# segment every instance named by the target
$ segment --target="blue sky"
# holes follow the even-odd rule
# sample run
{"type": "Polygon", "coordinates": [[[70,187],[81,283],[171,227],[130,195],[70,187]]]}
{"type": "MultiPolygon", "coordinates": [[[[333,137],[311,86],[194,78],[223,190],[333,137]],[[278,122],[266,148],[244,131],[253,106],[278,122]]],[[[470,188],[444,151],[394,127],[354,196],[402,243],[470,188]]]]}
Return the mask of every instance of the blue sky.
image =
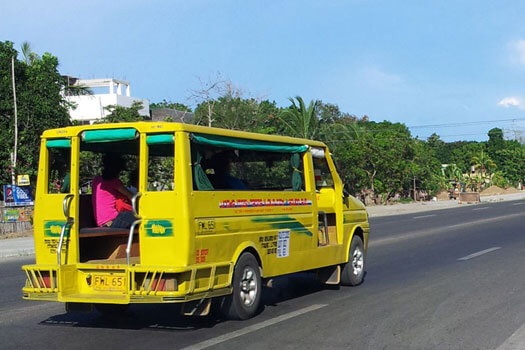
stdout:
{"type": "Polygon", "coordinates": [[[525,1],[320,1],[149,1],[58,1],[44,2],[17,0],[0,3],[0,40],[12,40],[18,49],[23,41],[29,41],[37,53],[50,52],[59,58],[61,73],[84,78],[115,77],[131,82],[132,95],[156,102],[164,99],[188,104],[192,89],[199,89],[200,82],[215,78],[219,73],[245,92],[245,96],[261,97],[276,101],[279,106],[287,106],[289,97],[300,95],[306,100],[317,99],[339,105],[342,111],[361,116],[367,114],[371,120],[401,122],[409,126],[438,125],[433,127],[412,128],[412,133],[424,139],[434,131],[447,140],[484,140],[489,129],[497,126],[507,130],[525,131],[525,1]],[[485,122],[512,119],[517,121],[485,122]]]}

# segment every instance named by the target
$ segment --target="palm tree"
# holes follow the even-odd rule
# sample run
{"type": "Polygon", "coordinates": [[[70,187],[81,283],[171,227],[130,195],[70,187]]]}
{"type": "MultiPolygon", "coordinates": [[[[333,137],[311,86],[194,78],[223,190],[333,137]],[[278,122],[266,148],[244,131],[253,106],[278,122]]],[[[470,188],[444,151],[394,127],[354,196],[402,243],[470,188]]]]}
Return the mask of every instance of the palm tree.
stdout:
{"type": "Polygon", "coordinates": [[[497,167],[494,161],[482,150],[478,155],[472,157],[472,164],[473,164],[475,168],[480,170],[480,174],[482,178],[486,176],[487,174],[490,180],[491,178],[493,168],[494,169],[497,167]]]}
{"type": "Polygon", "coordinates": [[[78,83],[78,79],[73,77],[65,76],[63,76],[64,92],[65,96],[74,96],[89,95],[93,95],[93,93],[92,89],[88,87],[78,83]]]}
{"type": "Polygon", "coordinates": [[[278,116],[285,126],[289,134],[292,136],[310,139],[314,139],[319,135],[320,131],[321,123],[318,117],[320,105],[321,107],[320,101],[311,101],[307,108],[303,100],[300,96],[296,96],[295,99],[289,98],[292,104],[290,107],[280,112],[278,116]]]}
{"type": "Polygon", "coordinates": [[[66,85],[64,88],[64,94],[67,96],[74,96],[89,95],[93,95],[92,89],[86,86],[78,84],[74,85],[66,85]]]}
{"type": "Polygon", "coordinates": [[[32,65],[39,58],[37,54],[33,52],[30,44],[28,41],[24,41],[21,45],[21,50],[24,57],[24,62],[28,65],[32,65]]]}
{"type": "Polygon", "coordinates": [[[449,179],[447,180],[452,180],[456,182],[460,182],[463,178],[463,173],[462,173],[460,168],[455,164],[450,164],[450,165],[446,167],[444,171],[444,175],[449,179]]]}

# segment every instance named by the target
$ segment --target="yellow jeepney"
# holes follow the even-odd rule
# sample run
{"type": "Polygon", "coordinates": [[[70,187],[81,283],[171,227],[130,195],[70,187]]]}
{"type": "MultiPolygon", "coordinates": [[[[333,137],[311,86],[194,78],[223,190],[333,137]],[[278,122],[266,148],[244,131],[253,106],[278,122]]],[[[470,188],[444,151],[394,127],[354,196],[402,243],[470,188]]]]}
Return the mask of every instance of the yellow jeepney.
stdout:
{"type": "Polygon", "coordinates": [[[315,270],[324,283],[358,285],[363,281],[369,228],[366,210],[361,202],[346,194],[326,144],[317,141],[212,128],[178,123],[137,122],[78,126],[49,130],[42,134],[34,216],[35,265],[22,266],[27,278],[22,294],[25,299],[65,302],[68,310],[90,309],[94,306],[100,310],[122,307],[133,303],[184,303],[183,310],[189,314],[207,314],[212,300],[216,301],[219,309],[229,318],[245,319],[254,315],[259,307],[263,281],[272,277],[302,271],[315,270]],[[136,220],[129,229],[98,227],[94,222],[91,195],[91,179],[98,173],[101,154],[116,153],[126,156],[128,168],[138,168],[138,192],[133,196],[132,205],[136,220]]]}

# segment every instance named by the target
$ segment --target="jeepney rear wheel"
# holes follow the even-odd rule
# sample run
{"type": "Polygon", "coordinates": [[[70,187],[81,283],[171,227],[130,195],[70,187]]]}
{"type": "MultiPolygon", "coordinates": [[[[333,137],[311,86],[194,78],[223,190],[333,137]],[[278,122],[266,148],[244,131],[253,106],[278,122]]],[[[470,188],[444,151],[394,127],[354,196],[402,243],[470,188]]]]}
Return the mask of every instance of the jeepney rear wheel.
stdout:
{"type": "Polygon", "coordinates": [[[354,235],[352,239],[349,251],[349,258],[348,262],[344,265],[343,270],[341,274],[341,284],[347,286],[356,286],[362,283],[364,278],[366,263],[366,258],[364,249],[364,245],[362,239],[358,236],[354,235]]]}
{"type": "Polygon", "coordinates": [[[232,284],[233,290],[232,294],[225,297],[222,304],[222,313],[226,318],[231,319],[245,320],[254,316],[259,308],[261,297],[262,286],[260,270],[256,258],[250,253],[243,253],[238,260],[234,269],[232,284]]]}

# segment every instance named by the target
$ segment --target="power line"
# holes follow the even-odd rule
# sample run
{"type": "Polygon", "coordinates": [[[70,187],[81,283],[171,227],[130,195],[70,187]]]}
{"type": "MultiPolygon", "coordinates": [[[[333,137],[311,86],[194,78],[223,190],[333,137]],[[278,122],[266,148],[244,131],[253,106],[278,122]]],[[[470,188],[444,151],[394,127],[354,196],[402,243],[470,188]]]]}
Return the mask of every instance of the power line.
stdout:
{"type": "MultiPolygon", "coordinates": [[[[381,140],[382,141],[392,141],[409,140],[413,140],[424,141],[426,140],[419,139],[409,136],[405,137],[391,138],[376,138],[373,140],[377,141],[381,140]]],[[[450,137],[469,136],[473,136],[486,135],[485,133],[466,133],[462,134],[447,135],[439,136],[443,138],[450,137]]],[[[338,139],[336,140],[327,140],[324,142],[329,143],[330,143],[353,142],[351,143],[359,142],[359,140],[355,139],[338,139]]]]}
{"type": "MultiPolygon", "coordinates": [[[[456,127],[461,126],[476,125],[480,125],[494,123],[525,121],[525,118],[516,118],[512,119],[505,119],[495,120],[477,121],[456,123],[436,124],[422,125],[410,126],[406,126],[406,128],[411,129],[437,128],[456,127]]],[[[389,130],[399,130],[396,128],[391,128],[384,128],[375,130],[363,129],[356,128],[356,129],[345,131],[337,131],[339,130],[332,131],[332,133],[345,134],[349,132],[362,133],[378,133],[383,132],[389,130]]],[[[344,124],[339,124],[335,123],[334,126],[340,125],[343,127],[347,126],[344,124]]],[[[353,127],[353,124],[348,124],[352,127],[353,127]]],[[[481,134],[486,136],[486,133],[481,134]]],[[[440,136],[441,137],[449,137],[447,136],[440,136]]],[[[454,136],[453,134],[449,136],[454,136]]],[[[462,136],[461,134],[457,136],[462,136]]]]}
{"type": "Polygon", "coordinates": [[[525,118],[516,118],[512,119],[508,119],[492,120],[480,121],[466,122],[446,124],[423,125],[409,126],[407,127],[411,129],[418,128],[427,128],[434,127],[432,128],[446,127],[450,127],[466,125],[475,125],[493,123],[506,122],[525,121],[525,118]]]}

